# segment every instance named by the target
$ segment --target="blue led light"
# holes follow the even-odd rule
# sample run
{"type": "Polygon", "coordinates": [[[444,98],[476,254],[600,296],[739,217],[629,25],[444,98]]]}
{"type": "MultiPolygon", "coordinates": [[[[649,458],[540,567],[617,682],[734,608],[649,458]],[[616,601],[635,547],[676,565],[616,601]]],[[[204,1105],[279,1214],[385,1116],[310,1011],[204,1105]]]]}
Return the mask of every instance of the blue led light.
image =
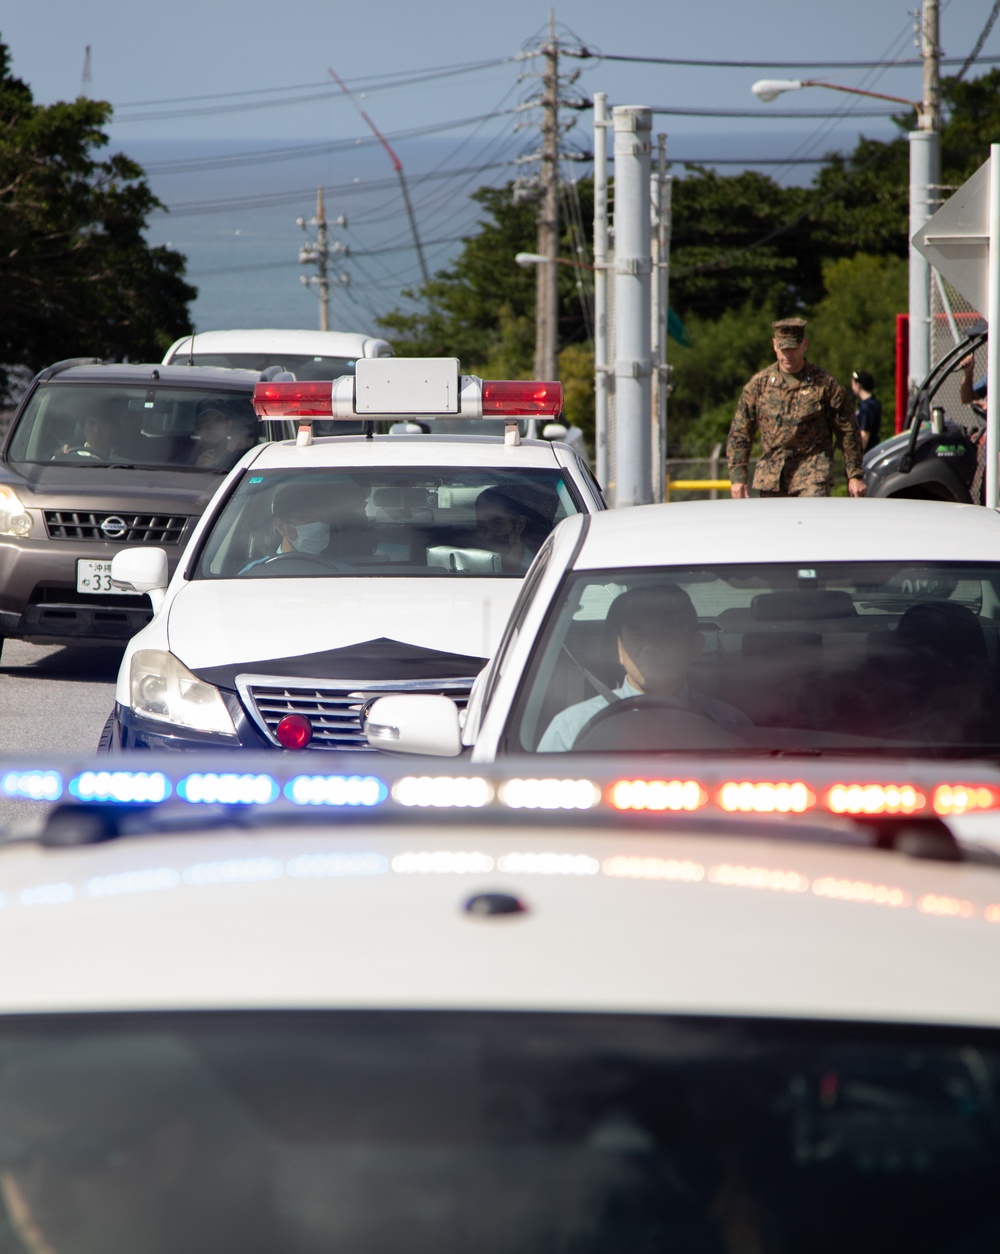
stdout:
{"type": "Polygon", "coordinates": [[[301,775],[293,778],[284,786],[284,795],[292,802],[299,805],[357,806],[374,807],[384,802],[388,795],[388,788],[384,781],[374,776],[340,776],[336,775],[310,776],[301,775]]]}
{"type": "Polygon", "coordinates": [[[70,780],[68,787],[70,794],[81,801],[124,803],[158,803],[167,799],[171,792],[171,784],[162,772],[128,771],[85,771],[70,780]]]}
{"type": "Polygon", "coordinates": [[[63,780],[58,772],[50,770],[28,770],[26,771],[7,771],[0,779],[0,792],[9,797],[51,802],[61,798],[63,791],[63,780]]]}
{"type": "Polygon", "coordinates": [[[211,773],[193,773],[181,779],[177,785],[177,794],[188,803],[229,804],[268,804],[279,796],[279,785],[272,776],[265,774],[211,773]]]}

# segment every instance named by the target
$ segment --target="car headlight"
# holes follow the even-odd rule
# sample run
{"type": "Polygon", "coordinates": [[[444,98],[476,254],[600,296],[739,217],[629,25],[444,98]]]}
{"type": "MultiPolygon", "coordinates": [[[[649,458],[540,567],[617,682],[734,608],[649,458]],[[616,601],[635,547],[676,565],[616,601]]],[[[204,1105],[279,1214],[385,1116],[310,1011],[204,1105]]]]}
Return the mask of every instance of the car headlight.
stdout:
{"type": "Polygon", "coordinates": [[[30,533],[32,524],[31,518],[17,494],[10,486],[0,485],[0,535],[11,535],[20,538],[26,537],[30,533]]]}
{"type": "Polygon", "coordinates": [[[218,688],[197,678],[172,653],[156,650],[140,650],[133,655],[130,668],[130,702],[135,713],[151,719],[208,733],[236,736],[235,725],[218,688]]]}

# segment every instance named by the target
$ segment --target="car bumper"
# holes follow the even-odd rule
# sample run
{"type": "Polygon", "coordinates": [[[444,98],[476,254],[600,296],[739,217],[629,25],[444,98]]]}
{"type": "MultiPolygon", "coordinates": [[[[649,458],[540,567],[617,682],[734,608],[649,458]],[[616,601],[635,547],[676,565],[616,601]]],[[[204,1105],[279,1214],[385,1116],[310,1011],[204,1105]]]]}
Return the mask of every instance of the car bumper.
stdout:
{"type": "MultiPolygon", "coordinates": [[[[150,621],[153,611],[146,596],[77,592],[77,560],[110,561],[124,546],[98,543],[54,545],[50,540],[24,541],[0,541],[0,637],[23,639],[39,643],[120,643],[126,641],[150,621]]],[[[180,552],[167,550],[171,569],[176,565],[180,552]]]]}

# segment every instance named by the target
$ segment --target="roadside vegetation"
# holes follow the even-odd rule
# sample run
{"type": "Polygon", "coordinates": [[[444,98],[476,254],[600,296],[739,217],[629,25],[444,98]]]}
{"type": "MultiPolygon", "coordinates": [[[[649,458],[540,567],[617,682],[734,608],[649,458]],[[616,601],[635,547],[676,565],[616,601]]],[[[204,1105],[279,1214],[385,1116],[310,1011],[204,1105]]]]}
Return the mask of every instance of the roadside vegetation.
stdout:
{"type": "MultiPolygon", "coordinates": [[[[701,456],[725,435],[745,379],[772,360],[770,323],[777,315],[809,317],[810,357],[844,381],[859,367],[873,373],[885,403],[894,387],[895,315],[907,308],[908,144],[905,135],[916,123],[911,113],[895,118],[900,136],[886,143],[863,138],[850,154],[829,154],[808,186],[784,186],[762,173],[721,174],[699,167],[674,168],[670,303],[683,324],[687,345],[671,341],[669,357],[674,369],[670,414],[671,456],[701,456]]],[[[419,301],[418,311],[396,308],[380,323],[401,354],[455,354],[467,368],[491,377],[531,377],[533,356],[535,274],[515,264],[516,252],[535,250],[535,206],[515,200],[509,187],[475,192],[482,211],[478,232],[468,237],[457,259],[425,288],[403,294],[419,301]]],[[[942,182],[958,186],[985,160],[1000,130],[1000,69],[968,82],[950,78],[943,81],[942,182]]],[[[582,315],[574,268],[559,266],[561,375],[567,389],[567,416],[593,438],[592,347],[582,315]]],[[[576,189],[583,222],[592,222],[593,182],[581,180],[576,189]]],[[[574,255],[568,231],[562,236],[562,256],[574,255]]]]}

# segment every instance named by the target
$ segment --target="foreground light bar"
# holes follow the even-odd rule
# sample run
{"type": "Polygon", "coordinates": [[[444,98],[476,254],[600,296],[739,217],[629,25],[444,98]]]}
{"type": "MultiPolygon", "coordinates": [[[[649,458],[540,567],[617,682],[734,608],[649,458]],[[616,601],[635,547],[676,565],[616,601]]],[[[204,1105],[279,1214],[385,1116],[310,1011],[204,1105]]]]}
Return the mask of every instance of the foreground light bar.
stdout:
{"type": "Polygon", "coordinates": [[[975,811],[994,810],[1000,808],[1000,790],[984,786],[957,784],[942,784],[935,789],[931,799],[934,812],[940,816],[959,815],[975,811]]]}
{"type": "Polygon", "coordinates": [[[156,804],[166,800],[171,795],[172,785],[164,773],[139,771],[103,771],[85,771],[71,778],[68,785],[69,794],[84,802],[118,803],[123,804],[156,804]]]}
{"type": "Polygon", "coordinates": [[[607,803],[618,811],[693,812],[704,806],[708,800],[708,795],[698,782],[691,780],[662,780],[622,779],[609,786],[606,795],[607,803]]]}
{"type": "Polygon", "coordinates": [[[285,785],[284,796],[297,805],[371,808],[380,805],[388,797],[388,787],[384,781],[374,776],[311,775],[299,775],[285,785]]]}
{"type": "Polygon", "coordinates": [[[926,796],[911,784],[834,784],[823,797],[824,807],[836,814],[857,815],[909,815],[921,812],[926,807],[926,796]]]}
{"type": "Polygon", "coordinates": [[[27,770],[25,771],[9,771],[0,776],[0,793],[10,798],[52,802],[59,800],[63,793],[63,781],[60,773],[53,770],[27,770]]]}
{"type": "Polygon", "coordinates": [[[816,805],[816,795],[801,782],[739,782],[733,781],[722,784],[717,794],[717,804],[726,812],[757,813],[803,813],[816,805]]]}

